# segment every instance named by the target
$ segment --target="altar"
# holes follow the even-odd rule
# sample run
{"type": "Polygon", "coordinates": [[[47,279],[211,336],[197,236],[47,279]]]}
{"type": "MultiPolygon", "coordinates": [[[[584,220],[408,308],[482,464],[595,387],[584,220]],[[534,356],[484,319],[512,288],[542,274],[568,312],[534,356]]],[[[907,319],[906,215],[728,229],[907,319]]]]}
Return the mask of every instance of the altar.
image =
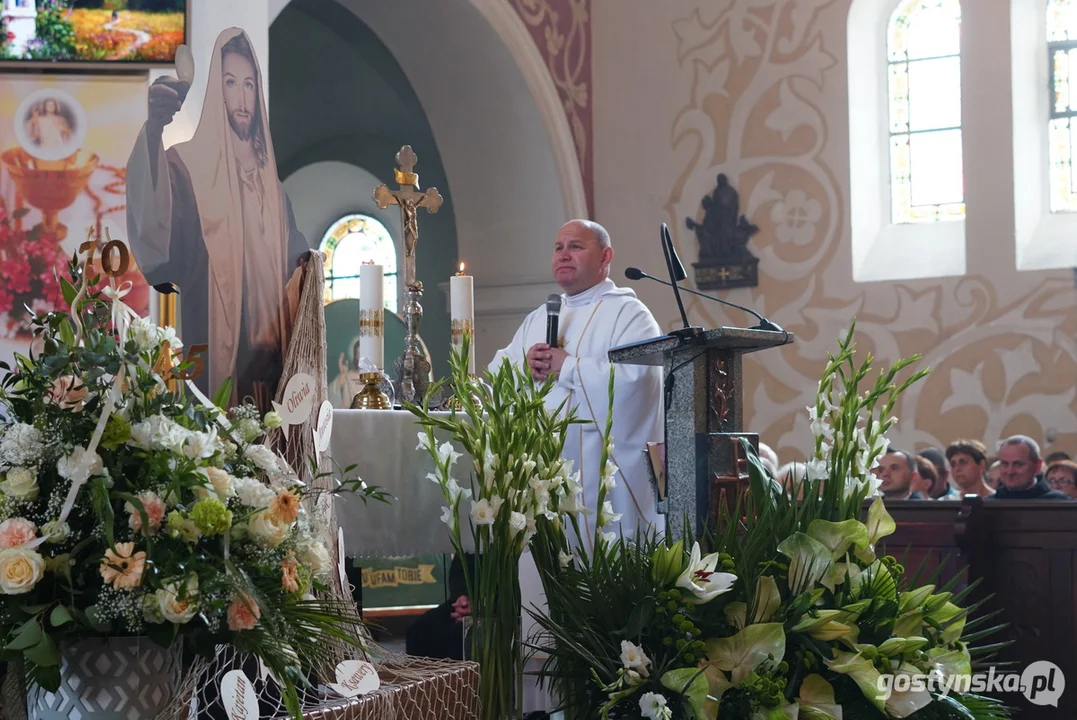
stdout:
{"type": "MultiPolygon", "coordinates": [[[[445,525],[437,520],[445,503],[440,486],[426,477],[435,470],[428,453],[417,449],[419,427],[413,414],[402,410],[334,410],[331,453],[335,463],[342,468],[355,465],[352,473],[393,496],[388,505],[373,500],[367,504],[349,495],[338,496],[336,510],[338,524],[344,531],[346,553],[350,557],[395,557],[434,553],[453,553],[453,547],[445,525]]],[[[467,458],[461,458],[461,467],[471,467],[467,458]]]]}

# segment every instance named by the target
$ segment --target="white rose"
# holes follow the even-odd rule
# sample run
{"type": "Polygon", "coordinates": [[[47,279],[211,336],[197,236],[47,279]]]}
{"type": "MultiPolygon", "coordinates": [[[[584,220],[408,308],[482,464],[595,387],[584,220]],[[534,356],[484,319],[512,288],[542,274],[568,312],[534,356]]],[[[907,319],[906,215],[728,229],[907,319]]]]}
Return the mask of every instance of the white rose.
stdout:
{"type": "Polygon", "coordinates": [[[22,500],[37,500],[39,492],[36,468],[18,467],[10,470],[7,474],[7,480],[3,484],[4,492],[11,497],[22,500]]]}
{"type": "Polygon", "coordinates": [[[161,615],[167,621],[178,624],[183,624],[189,622],[197,612],[198,579],[196,575],[190,577],[186,583],[186,597],[181,600],[179,596],[180,588],[176,583],[167,583],[163,589],[156,591],[156,596],[161,615]]]}
{"type": "Polygon", "coordinates": [[[64,542],[70,537],[71,529],[67,522],[60,522],[56,519],[45,523],[40,530],[42,536],[46,538],[49,543],[56,544],[64,542]]]}
{"type": "Polygon", "coordinates": [[[297,559],[304,565],[308,567],[317,576],[324,577],[324,574],[328,571],[331,560],[328,552],[324,545],[315,541],[304,543],[304,544],[298,548],[297,559]]]}
{"type": "Polygon", "coordinates": [[[264,510],[253,515],[250,520],[249,531],[252,538],[259,544],[273,548],[279,546],[288,536],[292,528],[292,523],[280,522],[264,510]]]}
{"type": "Polygon", "coordinates": [[[223,502],[237,494],[234,485],[234,478],[224,470],[215,467],[211,467],[206,469],[208,477],[214,491],[219,499],[223,502]]]}
{"type": "Polygon", "coordinates": [[[251,445],[244,452],[244,456],[255,464],[258,468],[268,472],[277,470],[278,466],[276,454],[270,449],[264,445],[251,445]]]}
{"type": "Polygon", "coordinates": [[[45,571],[45,561],[37,551],[20,546],[6,549],[0,550],[0,594],[11,595],[23,594],[31,591],[42,578],[45,571]]]}

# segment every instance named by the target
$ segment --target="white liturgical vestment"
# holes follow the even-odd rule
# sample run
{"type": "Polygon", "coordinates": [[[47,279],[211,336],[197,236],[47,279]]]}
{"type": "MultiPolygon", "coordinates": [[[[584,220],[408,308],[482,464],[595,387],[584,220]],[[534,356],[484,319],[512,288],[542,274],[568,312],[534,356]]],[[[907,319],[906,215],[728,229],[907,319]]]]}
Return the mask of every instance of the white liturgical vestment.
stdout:
{"type": "MultiPolygon", "coordinates": [[[[581,471],[584,504],[596,513],[587,516],[581,531],[594,538],[603,432],[607,419],[610,363],[607,354],[611,348],[660,336],[662,332],[650,312],[631,289],[618,287],[609,278],[576,296],[563,295],[559,322],[560,346],[568,353],[546,405],[555,410],[566,398],[580,420],[594,421],[569,426],[563,455],[581,471]]],[[[663,518],[657,514],[655,497],[646,464],[646,443],[663,441],[662,367],[617,364],[615,373],[613,433],[613,463],[619,467],[615,487],[606,495],[616,513],[623,514],[618,524],[627,537],[639,528],[664,530],[663,518]]],[[[526,353],[534,344],[545,343],[547,316],[545,305],[529,314],[508,346],[497,353],[488,368],[494,372],[506,357],[526,371],[526,353]]]]}

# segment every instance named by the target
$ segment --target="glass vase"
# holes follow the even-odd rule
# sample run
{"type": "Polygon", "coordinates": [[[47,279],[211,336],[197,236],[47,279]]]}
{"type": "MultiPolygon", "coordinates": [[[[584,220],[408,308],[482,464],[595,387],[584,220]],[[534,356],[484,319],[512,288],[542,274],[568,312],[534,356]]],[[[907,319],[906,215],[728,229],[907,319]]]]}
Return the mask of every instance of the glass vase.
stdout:
{"type": "Polygon", "coordinates": [[[479,696],[481,705],[480,716],[481,720],[506,720],[522,718],[522,705],[523,657],[521,641],[522,631],[521,611],[522,607],[517,572],[494,586],[492,592],[487,592],[473,607],[473,623],[469,632],[472,659],[480,664],[479,696]]]}

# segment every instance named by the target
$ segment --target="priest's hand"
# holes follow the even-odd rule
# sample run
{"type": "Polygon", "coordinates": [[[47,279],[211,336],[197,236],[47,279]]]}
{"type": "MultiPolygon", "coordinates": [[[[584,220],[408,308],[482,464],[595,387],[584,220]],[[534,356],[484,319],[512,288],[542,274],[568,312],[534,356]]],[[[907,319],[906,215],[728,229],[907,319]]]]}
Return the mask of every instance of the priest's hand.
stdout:
{"type": "Polygon", "coordinates": [[[544,343],[540,343],[533,346],[528,352],[526,357],[528,366],[533,377],[542,383],[551,375],[555,376],[560,372],[567,354],[563,349],[552,347],[544,343]]]}

